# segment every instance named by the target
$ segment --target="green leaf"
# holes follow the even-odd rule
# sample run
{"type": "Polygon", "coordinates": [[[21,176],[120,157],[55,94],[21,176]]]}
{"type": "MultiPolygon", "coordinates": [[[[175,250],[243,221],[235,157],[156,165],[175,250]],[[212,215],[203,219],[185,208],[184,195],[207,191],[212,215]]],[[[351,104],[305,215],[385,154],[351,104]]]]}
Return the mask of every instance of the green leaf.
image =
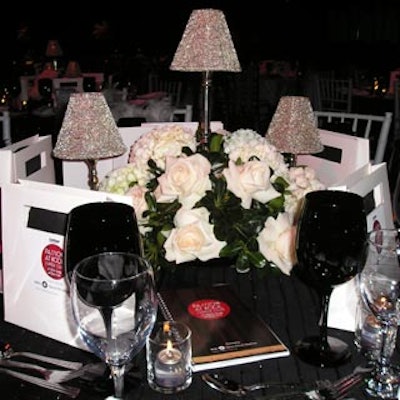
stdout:
{"type": "Polygon", "coordinates": [[[209,151],[212,152],[218,153],[222,150],[223,135],[214,133],[211,136],[209,147],[209,151]]]}

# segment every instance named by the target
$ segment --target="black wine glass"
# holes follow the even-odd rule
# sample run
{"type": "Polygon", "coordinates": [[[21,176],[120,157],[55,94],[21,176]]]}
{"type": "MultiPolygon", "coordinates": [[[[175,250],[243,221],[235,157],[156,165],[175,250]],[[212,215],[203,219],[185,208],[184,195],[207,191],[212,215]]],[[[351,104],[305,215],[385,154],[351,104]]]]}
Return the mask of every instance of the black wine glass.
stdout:
{"type": "Polygon", "coordinates": [[[143,247],[135,213],[134,208],[126,204],[115,202],[95,202],[81,205],[74,208],[69,212],[66,224],[66,229],[64,247],[64,258],[63,262],[66,277],[69,283],[74,268],[81,260],[89,256],[104,252],[117,251],[127,252],[140,255],[143,255],[143,247]]]}
{"type": "Polygon", "coordinates": [[[321,299],[321,314],[319,322],[319,335],[305,337],[295,344],[294,352],[301,359],[308,363],[322,367],[331,367],[340,365],[349,361],[351,355],[348,345],[344,342],[328,335],[327,325],[329,301],[334,287],[348,281],[356,276],[363,269],[367,256],[367,221],[362,197],[354,193],[341,191],[321,190],[308,193],[305,198],[297,229],[296,245],[297,263],[293,270],[294,274],[307,285],[315,289],[321,299]]]}

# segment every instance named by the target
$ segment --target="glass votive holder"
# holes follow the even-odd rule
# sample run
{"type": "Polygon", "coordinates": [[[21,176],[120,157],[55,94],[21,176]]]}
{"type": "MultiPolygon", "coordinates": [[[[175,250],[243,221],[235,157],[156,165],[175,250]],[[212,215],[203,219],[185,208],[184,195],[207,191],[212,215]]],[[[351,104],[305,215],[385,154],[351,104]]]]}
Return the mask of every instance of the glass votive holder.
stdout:
{"type": "MultiPolygon", "coordinates": [[[[374,361],[379,359],[382,343],[382,329],[380,323],[363,302],[359,300],[356,313],[356,324],[354,336],[354,342],[359,352],[370,361],[374,361]]],[[[389,325],[386,341],[385,349],[383,349],[384,353],[387,358],[390,358],[394,352],[396,344],[397,332],[398,328],[397,321],[393,321],[393,323],[389,325]]]]}
{"type": "Polygon", "coordinates": [[[174,321],[164,321],[156,323],[146,343],[147,375],[147,379],[149,386],[154,390],[166,394],[173,394],[181,391],[189,387],[192,381],[192,355],[191,332],[190,328],[186,325],[182,323],[174,321]]]}

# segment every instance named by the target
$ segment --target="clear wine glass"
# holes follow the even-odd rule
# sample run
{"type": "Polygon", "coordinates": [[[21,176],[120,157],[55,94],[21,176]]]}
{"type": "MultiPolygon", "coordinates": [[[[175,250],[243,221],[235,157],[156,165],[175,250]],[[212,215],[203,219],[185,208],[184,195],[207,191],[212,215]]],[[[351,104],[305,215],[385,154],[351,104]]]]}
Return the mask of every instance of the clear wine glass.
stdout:
{"type": "Polygon", "coordinates": [[[381,335],[380,352],[377,360],[374,365],[375,367],[370,379],[367,382],[366,392],[371,396],[386,399],[393,399],[398,397],[400,386],[400,375],[394,366],[391,365],[391,351],[387,351],[388,347],[387,342],[392,339],[390,337],[392,331],[397,330],[400,314],[400,268],[398,262],[393,262],[389,264],[378,263],[368,264],[359,279],[361,295],[365,304],[380,323],[381,335]]]}
{"type": "Polygon", "coordinates": [[[124,379],[125,367],[138,353],[144,346],[147,338],[150,334],[156,320],[157,308],[157,300],[152,267],[147,260],[138,255],[122,252],[106,252],[90,256],[79,262],[73,270],[70,289],[71,302],[74,317],[77,324],[80,336],[90,350],[106,363],[110,369],[114,384],[115,398],[123,398],[124,392],[124,379]]]}
{"type": "Polygon", "coordinates": [[[296,246],[297,263],[293,269],[294,275],[317,291],[321,299],[321,313],[319,323],[319,334],[306,337],[297,342],[294,348],[294,353],[305,362],[322,367],[331,367],[340,365],[349,361],[351,354],[349,347],[346,343],[339,339],[328,335],[327,321],[330,296],[335,286],[348,281],[356,276],[363,269],[367,255],[367,220],[362,197],[354,193],[341,191],[321,190],[308,193],[305,198],[297,229],[296,246]]]}
{"type": "MultiPolygon", "coordinates": [[[[380,323],[369,309],[364,303],[360,292],[359,295],[358,313],[354,338],[354,342],[359,352],[366,358],[369,363],[373,364],[379,356],[381,345],[381,334],[380,323]]],[[[392,228],[381,229],[380,227],[375,229],[368,234],[368,254],[366,264],[360,276],[368,271],[369,265],[382,264],[395,264],[399,265],[400,245],[399,230],[392,228]]],[[[386,347],[385,351],[387,356],[391,356],[394,352],[397,334],[397,326],[391,326],[389,336],[391,340],[386,340],[386,347]]],[[[360,288],[358,281],[358,289],[360,288]]]]}

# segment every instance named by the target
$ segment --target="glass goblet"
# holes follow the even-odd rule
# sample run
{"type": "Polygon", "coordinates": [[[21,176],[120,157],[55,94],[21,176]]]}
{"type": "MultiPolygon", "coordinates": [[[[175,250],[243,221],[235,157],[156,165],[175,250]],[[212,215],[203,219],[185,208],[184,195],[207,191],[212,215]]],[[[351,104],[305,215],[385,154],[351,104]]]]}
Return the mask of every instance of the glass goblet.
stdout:
{"type": "MultiPolygon", "coordinates": [[[[381,347],[381,334],[380,323],[369,309],[364,303],[362,299],[361,293],[358,293],[359,298],[358,303],[358,313],[354,338],[354,342],[359,352],[372,364],[374,363],[379,356],[381,347]]],[[[358,278],[369,270],[369,265],[399,263],[400,245],[399,231],[396,229],[385,228],[387,229],[375,229],[368,234],[368,252],[367,261],[363,271],[358,278]]],[[[397,326],[391,326],[389,336],[390,340],[386,340],[386,357],[391,357],[394,351],[397,334],[397,326]]],[[[358,281],[358,289],[361,288],[358,281]]]]}
{"type": "Polygon", "coordinates": [[[80,336],[89,349],[107,364],[110,369],[114,384],[115,398],[123,398],[124,392],[124,379],[125,367],[138,353],[143,347],[154,326],[157,312],[157,300],[152,267],[146,259],[132,253],[116,252],[106,252],[90,256],[79,262],[73,270],[70,288],[72,309],[80,336]]]}
{"type": "Polygon", "coordinates": [[[389,264],[378,263],[368,264],[359,279],[360,289],[362,299],[368,308],[380,323],[380,349],[377,361],[374,364],[374,370],[371,376],[367,381],[366,391],[370,396],[385,399],[393,399],[398,397],[400,386],[400,375],[391,364],[391,359],[392,351],[388,351],[389,346],[386,344],[391,340],[391,335],[394,330],[397,330],[397,326],[400,319],[400,268],[397,261],[389,264]]]}
{"type": "Polygon", "coordinates": [[[343,341],[328,335],[327,321],[330,296],[335,286],[348,281],[356,276],[362,269],[365,263],[367,254],[367,223],[362,197],[354,193],[341,191],[321,190],[308,193],[305,197],[297,229],[296,246],[297,263],[293,269],[293,274],[306,284],[316,290],[321,299],[321,313],[319,325],[319,334],[306,337],[297,342],[294,348],[294,353],[305,362],[322,367],[331,367],[340,365],[349,361],[351,353],[348,345],[343,341]]]}

